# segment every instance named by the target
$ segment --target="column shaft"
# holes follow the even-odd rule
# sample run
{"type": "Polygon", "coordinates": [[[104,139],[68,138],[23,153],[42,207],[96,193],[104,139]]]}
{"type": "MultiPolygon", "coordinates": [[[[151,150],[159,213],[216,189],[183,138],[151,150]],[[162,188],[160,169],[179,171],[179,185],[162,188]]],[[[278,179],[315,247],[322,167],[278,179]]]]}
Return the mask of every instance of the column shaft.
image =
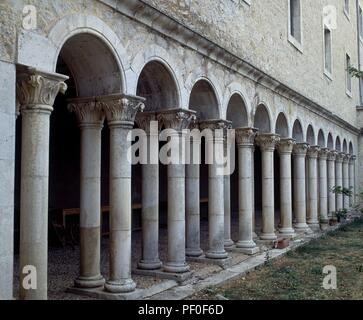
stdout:
{"type": "Polygon", "coordinates": [[[328,209],[329,217],[332,218],[333,214],[336,210],[336,195],[333,191],[333,189],[336,185],[335,170],[336,165],[335,164],[337,152],[333,150],[329,152],[328,157],[328,209]]]}
{"type": "MultiPolygon", "coordinates": [[[[342,168],[343,170],[343,187],[348,190],[349,190],[349,165],[350,155],[346,154],[343,160],[342,168]]],[[[350,208],[349,207],[349,203],[350,201],[349,196],[345,195],[343,195],[343,207],[346,209],[350,208]]]]}
{"type": "Polygon", "coordinates": [[[327,159],[329,151],[329,149],[323,147],[319,153],[319,196],[320,200],[319,203],[320,221],[323,226],[327,225],[329,220],[328,215],[328,189],[327,166],[327,159]]]}
{"type": "Polygon", "coordinates": [[[320,148],[319,146],[311,146],[308,151],[308,168],[309,166],[308,172],[309,176],[308,177],[308,214],[308,218],[309,217],[307,222],[311,229],[319,230],[318,209],[318,184],[317,159],[320,148]]]}
{"type": "MultiPolygon", "coordinates": [[[[343,155],[340,152],[337,156],[336,162],[335,173],[336,179],[335,186],[338,187],[343,187],[342,170],[343,155]]],[[[336,211],[343,209],[343,196],[341,193],[337,193],[336,196],[336,211]]]]}
{"type": "Polygon", "coordinates": [[[349,164],[349,187],[351,188],[352,192],[352,196],[350,199],[350,205],[352,208],[355,204],[355,183],[355,164],[356,156],[351,156],[351,158],[349,164]]]}

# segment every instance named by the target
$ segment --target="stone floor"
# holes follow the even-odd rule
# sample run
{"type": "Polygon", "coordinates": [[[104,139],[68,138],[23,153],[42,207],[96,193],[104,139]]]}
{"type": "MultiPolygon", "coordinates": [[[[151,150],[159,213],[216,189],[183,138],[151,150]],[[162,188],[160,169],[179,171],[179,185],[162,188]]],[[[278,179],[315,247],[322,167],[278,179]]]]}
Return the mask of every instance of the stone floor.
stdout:
{"type": "MultiPolygon", "coordinates": [[[[49,248],[48,284],[49,288],[48,293],[48,298],[56,300],[61,299],[67,300],[68,299],[89,299],[91,298],[67,292],[65,291],[73,285],[73,280],[78,276],[79,260],[79,248],[77,245],[73,250],[71,247],[59,248],[49,248]]],[[[174,285],[168,280],[146,276],[132,275],[139,289],[148,289],[156,292],[161,291],[163,287],[172,287],[177,285],[176,281],[174,285]]],[[[220,266],[193,262],[188,262],[194,275],[193,281],[203,280],[219,273],[223,270],[220,266]]],[[[135,268],[140,258],[141,250],[141,230],[133,231],[132,256],[132,260],[133,268],[135,268]]],[[[101,272],[107,279],[108,269],[108,237],[103,237],[101,245],[101,272]]],[[[167,247],[167,230],[161,227],[160,234],[160,257],[162,261],[166,261],[167,247]]],[[[208,225],[207,221],[201,221],[201,246],[205,251],[208,247],[208,225]]],[[[241,253],[230,252],[231,262],[232,267],[240,264],[251,258],[241,253]]],[[[18,296],[19,277],[18,272],[18,256],[15,256],[14,297],[18,296]]],[[[233,220],[232,225],[232,239],[237,240],[238,236],[238,221],[233,220]]],[[[256,229],[259,230],[260,220],[257,214],[256,223],[256,229]]]]}

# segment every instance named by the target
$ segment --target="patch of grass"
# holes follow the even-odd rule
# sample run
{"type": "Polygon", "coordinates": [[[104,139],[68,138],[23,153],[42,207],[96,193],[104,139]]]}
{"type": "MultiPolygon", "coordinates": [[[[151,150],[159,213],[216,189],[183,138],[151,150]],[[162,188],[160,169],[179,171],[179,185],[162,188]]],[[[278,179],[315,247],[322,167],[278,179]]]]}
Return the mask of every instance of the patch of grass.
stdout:
{"type": "Polygon", "coordinates": [[[351,224],[329,233],[325,236],[293,251],[288,252],[282,259],[268,261],[267,265],[263,266],[228,285],[221,287],[212,288],[194,296],[192,299],[212,299],[217,293],[229,299],[242,300],[287,300],[346,299],[363,299],[363,220],[357,220],[351,224]],[[334,265],[337,269],[337,290],[325,290],[322,286],[323,280],[325,276],[322,271],[325,265],[334,265]]]}

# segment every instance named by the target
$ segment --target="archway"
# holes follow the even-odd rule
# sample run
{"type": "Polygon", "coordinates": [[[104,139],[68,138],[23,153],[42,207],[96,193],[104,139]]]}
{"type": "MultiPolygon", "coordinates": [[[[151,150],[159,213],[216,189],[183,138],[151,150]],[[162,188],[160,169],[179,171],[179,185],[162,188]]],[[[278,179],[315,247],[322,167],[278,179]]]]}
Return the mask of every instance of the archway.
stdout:
{"type": "Polygon", "coordinates": [[[304,136],[302,126],[299,120],[295,120],[293,127],[293,139],[295,139],[297,143],[303,143],[304,141],[304,136]]]}
{"type": "Polygon", "coordinates": [[[314,130],[312,126],[313,125],[309,125],[307,131],[306,137],[307,143],[312,146],[316,145],[315,134],[314,130]]]}
{"type": "Polygon", "coordinates": [[[343,142],[343,151],[344,153],[348,153],[348,145],[346,139],[344,139],[343,142]]]}
{"type": "Polygon", "coordinates": [[[343,151],[342,150],[341,145],[341,141],[339,136],[337,136],[335,146],[335,150],[339,152],[343,151]]]}
{"type": "Polygon", "coordinates": [[[334,148],[334,142],[333,137],[331,133],[329,133],[328,136],[327,147],[331,150],[335,149],[334,148]]]}
{"type": "Polygon", "coordinates": [[[289,130],[288,123],[286,116],[281,112],[278,116],[277,120],[276,121],[276,127],[275,125],[276,131],[275,129],[276,134],[280,135],[281,138],[288,138],[289,134],[289,130]]]}
{"type": "Polygon", "coordinates": [[[326,146],[325,137],[324,133],[320,128],[318,135],[318,144],[321,148],[325,148],[326,146]]]}

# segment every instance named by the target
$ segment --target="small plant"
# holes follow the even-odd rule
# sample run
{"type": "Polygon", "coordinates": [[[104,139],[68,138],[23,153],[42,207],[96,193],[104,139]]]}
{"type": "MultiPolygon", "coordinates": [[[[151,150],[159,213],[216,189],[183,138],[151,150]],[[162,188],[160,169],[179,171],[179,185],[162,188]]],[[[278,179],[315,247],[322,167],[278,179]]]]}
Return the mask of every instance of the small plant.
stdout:
{"type": "Polygon", "coordinates": [[[351,76],[357,78],[363,78],[363,71],[358,70],[357,68],[351,66],[348,70],[351,76]]]}
{"type": "Polygon", "coordinates": [[[336,194],[341,194],[345,196],[352,197],[353,195],[353,189],[352,187],[348,189],[349,188],[345,188],[340,186],[337,186],[333,187],[331,191],[336,194]]]}
{"type": "Polygon", "coordinates": [[[342,222],[340,221],[347,218],[348,210],[346,209],[341,209],[335,212],[334,213],[335,217],[336,217],[338,222],[342,222]]]}

